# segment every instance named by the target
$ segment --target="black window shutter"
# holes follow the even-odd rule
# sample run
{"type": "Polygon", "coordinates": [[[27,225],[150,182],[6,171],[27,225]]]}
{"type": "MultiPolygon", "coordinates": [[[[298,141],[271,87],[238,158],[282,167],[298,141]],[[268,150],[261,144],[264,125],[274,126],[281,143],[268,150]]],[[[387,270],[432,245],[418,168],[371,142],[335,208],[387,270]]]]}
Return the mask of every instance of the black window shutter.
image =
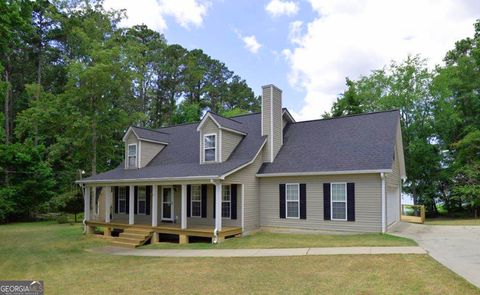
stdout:
{"type": "Polygon", "coordinates": [[[191,185],[187,185],[187,217],[190,217],[191,215],[191,211],[190,213],[191,207],[191,185]]]}
{"type": "Polygon", "coordinates": [[[201,214],[202,218],[206,218],[207,216],[207,186],[206,184],[202,184],[201,191],[202,206],[201,210],[202,210],[201,214]]]}
{"type": "Polygon", "coordinates": [[[137,202],[138,198],[138,186],[134,186],[134,214],[138,214],[137,202]]]}
{"type": "Polygon", "coordinates": [[[114,212],[117,213],[118,213],[118,204],[119,200],[118,193],[118,186],[115,186],[114,189],[114,203],[113,208],[114,206],[114,212]]]}
{"type": "Polygon", "coordinates": [[[306,219],[307,214],[306,209],[307,209],[306,190],[306,184],[300,184],[300,219],[306,219]]]}
{"type": "Polygon", "coordinates": [[[130,197],[129,198],[130,194],[129,189],[131,187],[127,186],[125,187],[126,191],[126,211],[127,215],[129,213],[130,203],[129,201],[130,197]]]}
{"type": "Polygon", "coordinates": [[[214,185],[213,188],[214,189],[213,196],[213,218],[217,217],[216,216],[216,185],[214,185]]]}
{"type": "Polygon", "coordinates": [[[324,220],[331,220],[330,211],[331,213],[330,202],[330,183],[325,183],[324,182],[323,187],[324,203],[323,201],[324,209],[324,220]]]}
{"type": "Polygon", "coordinates": [[[146,186],[146,215],[150,215],[151,200],[151,196],[152,186],[146,186]]]}
{"type": "Polygon", "coordinates": [[[236,220],[237,218],[237,184],[232,184],[231,187],[231,219],[236,220]]]}
{"type": "Polygon", "coordinates": [[[355,221],[355,183],[347,183],[347,220],[350,221],[355,221]]]}
{"type": "Polygon", "coordinates": [[[286,216],[285,208],[286,204],[285,185],[286,184],[280,184],[279,187],[279,217],[281,218],[285,218],[286,216]]]}

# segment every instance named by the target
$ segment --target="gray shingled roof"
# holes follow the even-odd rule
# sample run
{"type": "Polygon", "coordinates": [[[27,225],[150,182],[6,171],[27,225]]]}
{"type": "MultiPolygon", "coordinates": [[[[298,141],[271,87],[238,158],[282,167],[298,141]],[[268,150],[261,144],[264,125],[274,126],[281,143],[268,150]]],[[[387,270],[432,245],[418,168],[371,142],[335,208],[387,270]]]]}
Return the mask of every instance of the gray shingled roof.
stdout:
{"type": "Polygon", "coordinates": [[[241,122],[236,120],[237,119],[227,118],[223,117],[212,112],[209,112],[212,117],[223,127],[241,132],[246,133],[246,132],[245,128],[241,122]]]}
{"type": "MultiPolygon", "coordinates": [[[[273,163],[264,163],[258,173],[265,175],[279,173],[325,172],[365,170],[380,170],[392,168],[397,125],[399,121],[399,111],[389,111],[330,119],[300,122],[289,124],[284,128],[284,143],[273,163]]],[[[199,165],[199,136],[197,130],[198,123],[179,125],[159,129],[155,131],[136,127],[135,131],[141,133],[145,138],[168,139],[168,144],[146,167],[139,169],[124,169],[123,163],[114,169],[85,179],[83,181],[132,180],[185,177],[212,176],[220,176],[251,161],[257,153],[265,140],[265,136],[261,136],[261,114],[257,113],[227,119],[214,114],[216,120],[219,119],[219,124],[232,124],[223,126],[241,131],[247,134],[234,151],[228,160],[222,163],[199,165]]]]}
{"type": "MultiPolygon", "coordinates": [[[[258,113],[234,117],[234,120],[243,127],[241,131],[247,134],[231,155],[228,160],[222,163],[214,164],[200,164],[199,153],[199,134],[196,130],[198,123],[180,125],[158,129],[157,131],[161,131],[160,136],[168,135],[168,144],[146,167],[139,169],[124,169],[123,163],[116,168],[112,170],[89,177],[84,179],[84,181],[99,181],[129,179],[141,179],[187,177],[202,176],[219,176],[247,163],[252,160],[259,150],[265,140],[265,136],[261,136],[260,124],[261,126],[261,115],[258,113]]],[[[154,131],[150,135],[154,135],[158,132],[154,131]]]]}
{"type": "Polygon", "coordinates": [[[155,130],[143,128],[141,127],[132,126],[133,131],[135,132],[140,139],[149,140],[168,143],[170,141],[170,137],[168,133],[163,132],[155,130]]]}
{"type": "Polygon", "coordinates": [[[284,132],[284,144],[277,155],[273,163],[264,163],[258,174],[281,173],[324,172],[360,170],[379,170],[392,168],[397,125],[399,120],[399,111],[390,111],[321,120],[298,122],[287,126],[284,132]]]}

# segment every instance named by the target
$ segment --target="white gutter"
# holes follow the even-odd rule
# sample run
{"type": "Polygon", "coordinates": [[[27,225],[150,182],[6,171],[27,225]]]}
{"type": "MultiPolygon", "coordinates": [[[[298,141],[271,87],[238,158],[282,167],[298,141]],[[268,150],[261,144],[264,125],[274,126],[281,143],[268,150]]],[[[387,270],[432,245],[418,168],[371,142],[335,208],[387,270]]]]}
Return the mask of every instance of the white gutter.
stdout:
{"type": "Polygon", "coordinates": [[[296,172],[278,173],[274,173],[256,174],[257,177],[270,177],[291,176],[307,176],[328,175],[332,175],[355,174],[367,174],[386,173],[390,173],[393,171],[390,169],[378,169],[376,170],[356,170],[334,171],[328,171],[306,172],[296,172]]]}
{"type": "Polygon", "coordinates": [[[382,233],[385,233],[386,231],[386,213],[385,206],[386,202],[385,189],[385,175],[382,171],[382,173],[380,173],[381,179],[381,223],[382,233]]]}
{"type": "Polygon", "coordinates": [[[188,180],[206,180],[218,178],[220,177],[216,175],[212,175],[210,176],[196,176],[176,177],[154,178],[129,179],[120,179],[98,180],[79,180],[75,182],[81,184],[83,183],[85,184],[92,183],[139,183],[163,181],[167,181],[188,180]]]}

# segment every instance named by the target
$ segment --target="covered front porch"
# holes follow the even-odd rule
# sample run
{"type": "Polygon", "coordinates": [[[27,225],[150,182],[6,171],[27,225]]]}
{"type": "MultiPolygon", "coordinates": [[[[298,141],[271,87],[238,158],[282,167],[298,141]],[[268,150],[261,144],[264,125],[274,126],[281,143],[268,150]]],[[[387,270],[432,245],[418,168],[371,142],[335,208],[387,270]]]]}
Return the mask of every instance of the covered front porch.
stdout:
{"type": "Polygon", "coordinates": [[[118,230],[124,233],[124,237],[119,241],[127,241],[136,234],[143,235],[153,243],[160,242],[160,234],[178,235],[180,243],[189,243],[189,237],[204,237],[211,238],[214,243],[221,242],[227,237],[242,234],[244,226],[243,217],[244,191],[243,184],[212,182],[208,183],[197,183],[154,183],[128,184],[88,185],[84,187],[85,224],[87,233],[93,233],[96,227],[103,227],[105,236],[110,237],[112,230],[118,230]]]}

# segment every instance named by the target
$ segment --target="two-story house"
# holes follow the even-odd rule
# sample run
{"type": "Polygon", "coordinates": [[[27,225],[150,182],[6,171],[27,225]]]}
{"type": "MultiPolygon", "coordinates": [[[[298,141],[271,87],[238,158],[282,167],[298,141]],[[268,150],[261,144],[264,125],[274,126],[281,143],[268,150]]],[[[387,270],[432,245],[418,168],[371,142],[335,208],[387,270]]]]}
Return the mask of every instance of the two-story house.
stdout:
{"type": "Polygon", "coordinates": [[[89,233],[96,226],[103,226],[107,237],[113,228],[123,231],[115,241],[117,245],[136,246],[150,239],[155,242],[164,234],[178,235],[180,243],[187,243],[190,236],[211,237],[214,242],[221,242],[225,237],[244,234],[260,228],[279,228],[360,232],[385,232],[389,226],[399,220],[400,212],[401,179],[405,178],[405,169],[399,111],[392,111],[372,113],[328,119],[296,122],[288,110],[282,107],[282,91],[273,85],[263,86],[261,112],[226,118],[210,112],[206,113],[200,122],[172,126],[153,130],[131,126],[123,138],[125,145],[125,161],[115,169],[78,181],[84,188],[85,210],[85,223],[89,233]]]}

